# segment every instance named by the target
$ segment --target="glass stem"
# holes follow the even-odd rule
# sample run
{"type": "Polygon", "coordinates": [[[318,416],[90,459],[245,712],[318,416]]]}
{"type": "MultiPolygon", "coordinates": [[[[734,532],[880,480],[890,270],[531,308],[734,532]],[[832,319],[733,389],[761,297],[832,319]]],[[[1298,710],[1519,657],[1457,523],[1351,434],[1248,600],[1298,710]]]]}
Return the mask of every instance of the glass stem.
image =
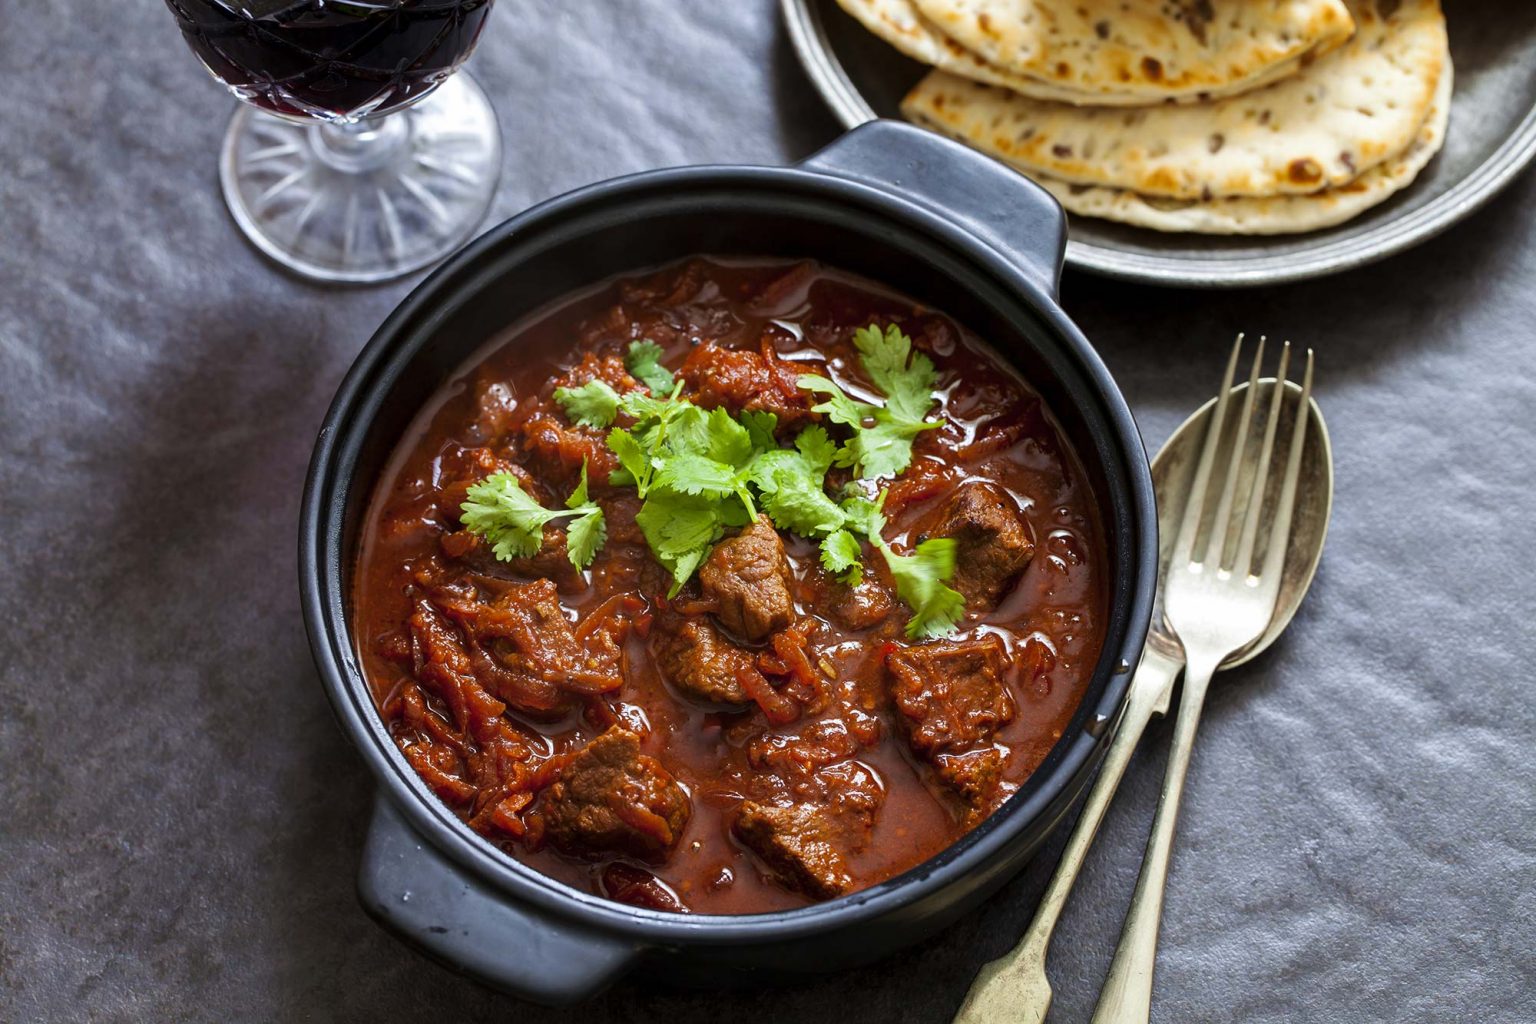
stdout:
{"type": "Polygon", "coordinates": [[[408,119],[391,115],[349,122],[323,123],[312,128],[311,138],[316,152],[324,162],[337,170],[349,173],[364,173],[387,164],[409,137],[408,119]]]}

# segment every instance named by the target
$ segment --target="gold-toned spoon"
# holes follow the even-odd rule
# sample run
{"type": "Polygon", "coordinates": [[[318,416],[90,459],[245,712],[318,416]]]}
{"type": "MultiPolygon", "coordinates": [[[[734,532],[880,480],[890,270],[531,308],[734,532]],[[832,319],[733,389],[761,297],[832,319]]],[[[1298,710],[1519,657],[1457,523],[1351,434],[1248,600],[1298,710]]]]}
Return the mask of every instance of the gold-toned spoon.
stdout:
{"type": "MultiPolygon", "coordinates": [[[[1087,852],[1135,748],[1152,716],[1167,713],[1174,683],[1185,664],[1180,643],[1165,629],[1159,600],[1147,646],[1131,684],[1126,706],[1102,767],[1028,930],[1018,945],[1002,957],[983,966],[955,1018],[956,1024],[1039,1024],[1044,1021],[1053,996],[1044,966],[1050,939],[1087,852]]],[[[1333,485],[1331,446],[1320,409],[1309,399],[1309,420],[1305,435],[1291,537],[1284,562],[1277,608],[1260,640],[1222,661],[1223,671],[1252,660],[1271,645],[1292,620],[1315,575],[1331,516],[1333,485]]],[[[1161,571],[1165,574],[1195,470],[1218,399],[1212,398],[1178,428],[1151,463],[1158,503],[1161,571]]],[[[1302,388],[1287,381],[1288,400],[1283,407],[1279,427],[1282,437],[1289,436],[1302,388]]],[[[1224,423],[1221,451],[1228,454],[1241,426],[1235,416],[1224,423]]],[[[1272,377],[1256,381],[1258,405],[1263,408],[1276,383],[1272,377]]],[[[1246,382],[1233,390],[1232,397],[1241,400],[1249,386],[1246,382]]]]}

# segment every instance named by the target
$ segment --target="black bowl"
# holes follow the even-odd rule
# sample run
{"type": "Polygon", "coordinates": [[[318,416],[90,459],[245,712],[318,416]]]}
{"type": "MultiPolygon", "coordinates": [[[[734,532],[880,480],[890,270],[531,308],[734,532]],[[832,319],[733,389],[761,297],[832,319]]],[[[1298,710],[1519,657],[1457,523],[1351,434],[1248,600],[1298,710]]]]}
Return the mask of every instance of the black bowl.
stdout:
{"type": "Polygon", "coordinates": [[[1019,870],[1081,792],[1123,709],[1129,676],[1144,642],[1156,573],[1156,517],[1147,460],[1128,408],[1101,361],[1055,300],[1064,236],[1062,211],[1044,192],[980,154],[907,126],[884,122],[861,127],[795,168],[705,167],[658,171],[604,182],[546,202],[488,232],[444,264],[385,321],[344,379],[316,442],[301,515],[300,576],[306,623],[320,674],[340,723],[380,782],[379,795],[359,877],[360,896],[368,912],[432,956],[499,989],[551,1004],[583,999],[643,963],[647,974],[686,982],[828,970],[869,961],[924,937],[972,908],[1019,870]],[[811,257],[877,280],[938,308],[988,339],[1043,394],[1082,459],[1104,517],[1112,577],[1106,643],[1084,700],[1066,733],[1028,782],[989,819],[937,857],[875,887],[812,907],[761,915],[685,916],[624,906],[566,886],[510,859],[468,829],[416,776],[384,729],[357,660],[348,620],[350,580],[358,531],[379,473],[412,418],[472,352],[518,317],[601,279],[696,254],[811,257]]]}

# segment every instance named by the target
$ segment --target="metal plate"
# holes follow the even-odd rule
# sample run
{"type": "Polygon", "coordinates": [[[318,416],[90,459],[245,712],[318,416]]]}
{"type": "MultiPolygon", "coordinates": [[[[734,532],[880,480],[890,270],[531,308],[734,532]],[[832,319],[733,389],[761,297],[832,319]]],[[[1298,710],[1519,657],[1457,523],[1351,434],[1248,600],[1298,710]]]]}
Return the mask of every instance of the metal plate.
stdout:
{"type": "MultiPolygon", "coordinates": [[[[1160,233],[1090,218],[1071,216],[1068,264],[1112,276],[1157,283],[1209,287],[1269,284],[1321,276],[1375,261],[1423,241],[1472,213],[1536,157],[1536,2],[1445,0],[1456,78],[1449,133],[1443,150],[1408,189],[1352,221],[1331,229],[1296,236],[1234,237],[1160,233]]],[[[925,73],[925,66],[907,59],[844,13],[833,0],[780,0],[790,39],[806,72],[840,121],[849,128],[877,117],[899,117],[899,99],[925,73]]]]}

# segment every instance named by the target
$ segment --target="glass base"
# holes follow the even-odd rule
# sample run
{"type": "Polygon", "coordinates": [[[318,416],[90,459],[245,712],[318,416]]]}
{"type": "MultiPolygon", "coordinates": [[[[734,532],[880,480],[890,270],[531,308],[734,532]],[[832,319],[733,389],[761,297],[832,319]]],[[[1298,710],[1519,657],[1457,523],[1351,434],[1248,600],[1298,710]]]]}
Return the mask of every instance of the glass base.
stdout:
{"type": "Polygon", "coordinates": [[[242,105],[227,130],[220,163],[223,192],[234,219],[251,241],[272,259],[300,275],[324,281],[379,282],[404,275],[439,261],[470,238],[488,211],[501,168],[500,134],[491,105],[480,87],[460,71],[415,105],[385,116],[352,124],[301,124],[242,105]]]}

